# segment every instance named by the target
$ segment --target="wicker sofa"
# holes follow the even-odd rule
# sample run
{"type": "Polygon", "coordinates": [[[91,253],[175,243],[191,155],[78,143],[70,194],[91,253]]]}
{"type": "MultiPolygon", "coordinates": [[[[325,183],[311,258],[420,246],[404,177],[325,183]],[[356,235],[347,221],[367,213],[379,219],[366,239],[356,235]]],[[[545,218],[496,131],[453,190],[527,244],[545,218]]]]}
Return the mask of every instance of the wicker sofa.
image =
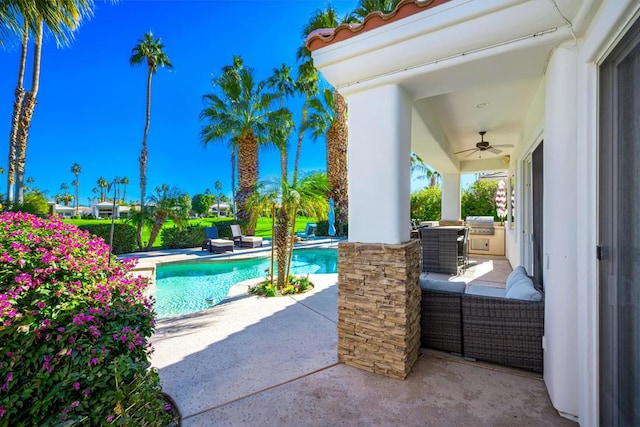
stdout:
{"type": "Polygon", "coordinates": [[[537,301],[507,298],[505,289],[489,289],[486,295],[471,294],[468,289],[462,293],[458,284],[447,290],[445,285],[453,282],[445,282],[434,287],[434,281],[421,280],[422,293],[421,338],[422,346],[460,354],[466,357],[539,372],[543,370],[542,338],[544,331],[544,295],[536,283],[532,282],[541,299],[537,301]]]}

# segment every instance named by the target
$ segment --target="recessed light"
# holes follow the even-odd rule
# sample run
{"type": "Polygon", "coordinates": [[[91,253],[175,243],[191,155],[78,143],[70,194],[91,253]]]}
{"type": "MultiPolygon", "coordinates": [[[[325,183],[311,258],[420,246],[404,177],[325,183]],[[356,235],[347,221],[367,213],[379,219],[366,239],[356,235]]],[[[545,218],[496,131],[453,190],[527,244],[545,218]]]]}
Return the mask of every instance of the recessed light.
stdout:
{"type": "Polygon", "coordinates": [[[489,102],[485,102],[483,103],[477,104],[476,108],[485,108],[489,106],[490,104],[489,102]]]}

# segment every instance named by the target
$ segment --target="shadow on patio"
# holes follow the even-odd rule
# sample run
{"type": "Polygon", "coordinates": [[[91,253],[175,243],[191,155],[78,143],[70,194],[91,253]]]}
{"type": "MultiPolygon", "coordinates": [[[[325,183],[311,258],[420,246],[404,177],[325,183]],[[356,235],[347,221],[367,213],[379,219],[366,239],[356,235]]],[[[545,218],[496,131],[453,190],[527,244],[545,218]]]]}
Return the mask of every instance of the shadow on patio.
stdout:
{"type": "Polygon", "coordinates": [[[155,349],[153,364],[159,368],[164,390],[174,398],[182,414],[184,426],[237,425],[392,425],[415,426],[434,425],[576,425],[559,416],[551,406],[544,383],[539,375],[472,361],[425,349],[407,380],[390,379],[337,363],[337,294],[336,275],[320,275],[313,279],[317,286],[312,292],[294,297],[269,298],[243,297],[246,286],[235,286],[228,301],[208,310],[185,317],[160,321],[153,341],[155,349]]]}

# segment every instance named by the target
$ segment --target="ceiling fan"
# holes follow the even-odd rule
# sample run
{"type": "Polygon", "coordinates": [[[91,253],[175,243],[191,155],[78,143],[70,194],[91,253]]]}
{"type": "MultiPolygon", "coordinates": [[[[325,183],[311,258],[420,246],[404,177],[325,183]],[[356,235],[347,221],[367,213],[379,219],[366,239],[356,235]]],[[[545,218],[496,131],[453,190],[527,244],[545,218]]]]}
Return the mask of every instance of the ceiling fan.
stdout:
{"type": "Polygon", "coordinates": [[[486,133],[486,131],[480,131],[479,133],[481,137],[481,141],[476,143],[476,147],[471,149],[463,150],[453,154],[459,154],[469,152],[465,157],[469,157],[475,153],[478,152],[482,153],[484,151],[488,151],[494,154],[498,154],[502,152],[502,150],[499,150],[498,147],[503,148],[508,148],[515,147],[511,144],[507,144],[491,145],[489,141],[484,141],[484,136],[486,133]]]}

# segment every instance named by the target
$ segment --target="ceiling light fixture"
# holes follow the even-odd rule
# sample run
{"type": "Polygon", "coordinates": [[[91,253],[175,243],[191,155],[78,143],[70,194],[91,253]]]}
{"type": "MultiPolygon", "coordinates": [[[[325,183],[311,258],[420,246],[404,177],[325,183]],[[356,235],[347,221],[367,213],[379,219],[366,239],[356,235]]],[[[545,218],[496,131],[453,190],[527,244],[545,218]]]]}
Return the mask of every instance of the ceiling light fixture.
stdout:
{"type": "Polygon", "coordinates": [[[488,107],[490,104],[489,102],[485,102],[483,103],[477,104],[477,106],[475,107],[479,108],[479,109],[488,107]]]}

